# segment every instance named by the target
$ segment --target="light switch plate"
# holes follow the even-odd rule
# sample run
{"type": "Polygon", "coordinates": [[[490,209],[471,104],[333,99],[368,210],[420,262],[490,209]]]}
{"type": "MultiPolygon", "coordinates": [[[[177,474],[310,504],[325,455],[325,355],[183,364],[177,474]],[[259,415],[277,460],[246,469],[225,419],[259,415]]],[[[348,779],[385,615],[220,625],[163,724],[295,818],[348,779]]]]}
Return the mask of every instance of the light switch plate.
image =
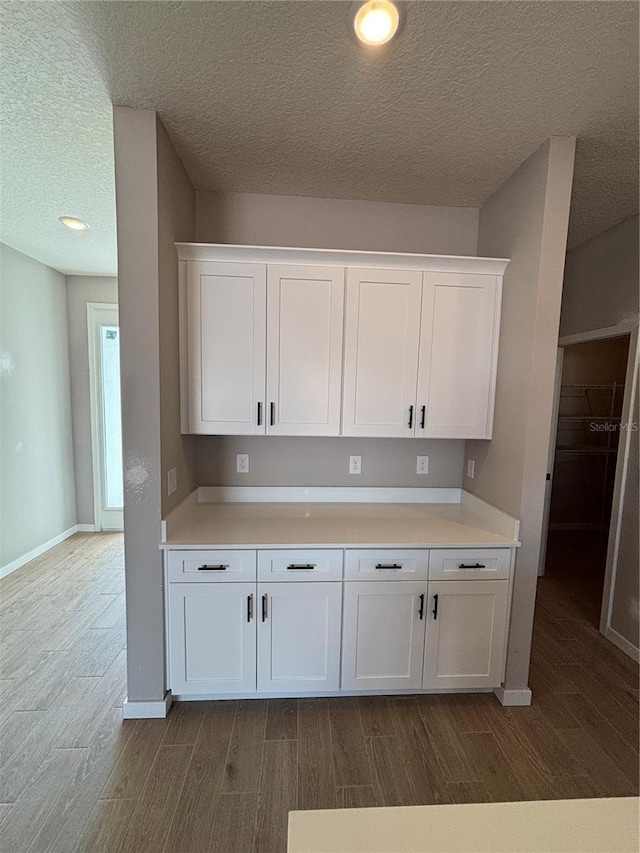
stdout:
{"type": "Polygon", "coordinates": [[[467,461],[467,476],[472,479],[475,477],[475,460],[469,458],[467,461]]]}
{"type": "Polygon", "coordinates": [[[237,473],[249,473],[249,454],[236,454],[236,467],[237,473]]]}
{"type": "Polygon", "coordinates": [[[418,455],[417,457],[416,473],[426,475],[429,471],[429,456],[422,456],[418,455]]]}
{"type": "Polygon", "coordinates": [[[358,455],[351,455],[349,458],[349,474],[360,475],[362,472],[362,457],[358,455]]]}
{"type": "Polygon", "coordinates": [[[167,472],[167,492],[169,496],[173,494],[177,489],[177,469],[174,467],[167,472]]]}

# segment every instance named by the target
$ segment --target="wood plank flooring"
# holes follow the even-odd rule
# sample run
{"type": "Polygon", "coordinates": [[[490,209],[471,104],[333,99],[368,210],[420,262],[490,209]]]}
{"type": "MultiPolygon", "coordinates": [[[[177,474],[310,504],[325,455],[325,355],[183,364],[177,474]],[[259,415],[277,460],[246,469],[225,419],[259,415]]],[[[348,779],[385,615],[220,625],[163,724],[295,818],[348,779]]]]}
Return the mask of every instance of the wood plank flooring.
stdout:
{"type": "Polygon", "coordinates": [[[628,795],[638,794],[638,667],[597,633],[593,583],[575,583],[579,566],[560,571],[572,557],[565,555],[539,584],[531,675],[534,702],[530,708],[502,708],[492,695],[382,697],[187,703],[174,706],[167,720],[122,721],[120,709],[125,692],[125,632],[123,594],[122,536],[80,533],[0,582],[0,684],[3,700],[0,710],[0,846],[15,853],[285,853],[288,810],[628,795]]]}

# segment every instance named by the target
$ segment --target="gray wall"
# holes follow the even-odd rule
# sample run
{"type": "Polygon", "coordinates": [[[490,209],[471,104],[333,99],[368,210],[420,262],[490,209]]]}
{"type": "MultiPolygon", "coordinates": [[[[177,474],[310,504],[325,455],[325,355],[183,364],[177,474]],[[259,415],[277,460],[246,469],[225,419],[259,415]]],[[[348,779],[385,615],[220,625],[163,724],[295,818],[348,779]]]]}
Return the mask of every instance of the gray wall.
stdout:
{"type": "Polygon", "coordinates": [[[110,277],[88,276],[67,276],[66,280],[70,370],[71,374],[71,394],[77,520],[79,524],[93,525],[95,521],[94,514],[94,492],[91,429],[87,316],[87,303],[104,303],[117,304],[117,279],[110,277]]]}
{"type": "Polygon", "coordinates": [[[504,282],[493,439],[489,442],[467,441],[466,455],[476,460],[476,479],[464,478],[464,488],[521,519],[521,546],[517,557],[505,687],[516,689],[526,688],[527,684],[539,554],[541,541],[546,468],[550,432],[561,297],[575,146],[575,139],[553,137],[531,156],[515,175],[481,208],[478,254],[511,258],[504,282]]]}
{"type": "MultiPolygon", "coordinates": [[[[162,560],[159,548],[163,496],[166,490],[162,455],[169,466],[181,464],[172,448],[181,447],[181,440],[171,432],[177,420],[167,414],[172,407],[179,411],[175,375],[178,371],[174,292],[177,287],[177,267],[173,245],[174,238],[194,239],[188,228],[194,217],[189,207],[193,191],[154,111],[114,107],[114,129],[118,244],[125,507],[125,570],[126,582],[128,701],[162,700],[165,690],[162,560]],[[166,377],[161,368],[173,359],[166,377]]],[[[184,493],[194,481],[193,471],[188,471],[180,484],[184,493]]]]}
{"type": "Polygon", "coordinates": [[[464,442],[421,439],[329,438],[286,437],[275,436],[253,437],[230,436],[198,441],[197,464],[199,485],[242,485],[383,487],[394,486],[421,487],[461,487],[464,442]],[[250,453],[250,470],[248,474],[237,474],[236,469],[236,453],[250,453]],[[362,456],[362,474],[357,476],[347,473],[350,454],[362,456]],[[429,475],[416,474],[416,458],[417,454],[429,456],[429,475]]]}
{"type": "Polygon", "coordinates": [[[76,502],[73,463],[72,429],[65,279],[60,273],[0,243],[0,279],[1,397],[0,464],[1,473],[0,514],[0,567],[9,564],[70,528],[76,523],[76,502]]]}
{"type": "MultiPolygon", "coordinates": [[[[298,247],[333,248],[445,254],[475,255],[477,246],[478,209],[252,194],[196,192],[196,237],[197,241],[298,247]]],[[[265,485],[434,486],[461,486],[463,443],[398,439],[295,438],[273,437],[244,439],[197,437],[197,447],[197,475],[199,485],[265,485]],[[345,461],[351,453],[363,455],[363,474],[359,477],[349,476],[345,461]],[[250,475],[236,475],[234,455],[238,452],[250,452],[250,475]],[[430,455],[430,475],[418,476],[415,472],[417,454],[430,455]]]]}
{"type": "Polygon", "coordinates": [[[398,252],[476,255],[478,224],[478,209],[286,196],[234,193],[219,194],[198,191],[196,205],[196,241],[315,248],[335,248],[398,252]]]}
{"type": "MultiPolygon", "coordinates": [[[[627,322],[639,322],[639,242],[638,238],[639,216],[634,216],[568,252],[567,258],[561,320],[561,334],[566,335],[587,332],[627,322]]],[[[626,480],[622,500],[622,517],[617,569],[615,573],[610,627],[638,649],[639,615],[638,593],[640,582],[640,546],[638,532],[638,450],[639,436],[637,431],[629,433],[630,451],[626,480]]],[[[638,424],[638,391],[636,385],[631,403],[632,421],[638,424]]],[[[635,374],[637,383],[637,355],[631,354],[631,360],[636,360],[635,374]]],[[[621,446],[626,437],[621,436],[621,446]]]]}
{"type": "Polygon", "coordinates": [[[625,321],[637,320],[639,312],[639,217],[635,215],[567,253],[560,330],[562,336],[613,326],[625,321]]]}

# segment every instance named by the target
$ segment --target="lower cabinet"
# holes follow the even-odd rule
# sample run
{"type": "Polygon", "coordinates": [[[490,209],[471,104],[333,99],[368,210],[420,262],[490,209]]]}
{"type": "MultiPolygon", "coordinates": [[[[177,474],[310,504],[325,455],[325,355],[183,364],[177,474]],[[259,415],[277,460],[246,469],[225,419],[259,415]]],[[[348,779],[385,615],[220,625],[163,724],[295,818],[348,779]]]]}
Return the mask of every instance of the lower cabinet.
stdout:
{"type": "Polygon", "coordinates": [[[343,657],[342,689],[348,690],[408,689],[421,687],[425,630],[424,612],[427,586],[424,582],[407,581],[345,582],[344,603],[343,657]]]}
{"type": "Polygon", "coordinates": [[[429,581],[423,688],[497,687],[502,682],[508,608],[508,581],[473,581],[429,581]]]}
{"type": "Polygon", "coordinates": [[[342,582],[283,582],[283,583],[258,583],[260,614],[258,625],[258,652],[257,691],[279,693],[304,691],[315,692],[335,691],[339,689],[340,673],[340,637],[342,602],[342,582]]]}
{"type": "Polygon", "coordinates": [[[254,618],[256,583],[173,583],[169,585],[170,687],[174,694],[241,694],[256,692],[256,631],[254,618]]]}

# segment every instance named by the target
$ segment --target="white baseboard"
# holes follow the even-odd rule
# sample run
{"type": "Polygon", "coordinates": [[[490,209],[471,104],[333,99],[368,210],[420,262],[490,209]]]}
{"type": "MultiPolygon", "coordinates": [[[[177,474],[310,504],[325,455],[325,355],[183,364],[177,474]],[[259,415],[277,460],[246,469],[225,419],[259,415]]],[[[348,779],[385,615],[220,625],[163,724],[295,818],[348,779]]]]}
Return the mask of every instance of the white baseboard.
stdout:
{"type": "Polygon", "coordinates": [[[11,562],[0,568],[0,579],[5,577],[20,568],[27,563],[36,558],[76,533],[80,529],[78,524],[73,526],[64,531],[60,534],[11,562]]]}
{"type": "Polygon", "coordinates": [[[630,657],[637,663],[640,663],[640,649],[634,645],[616,631],[610,627],[608,627],[605,633],[605,637],[622,651],[630,657]]]}
{"type": "Polygon", "coordinates": [[[529,688],[515,689],[509,689],[501,686],[494,690],[495,695],[503,706],[527,706],[531,705],[532,699],[532,692],[529,688]]]}
{"type": "Polygon", "coordinates": [[[77,524],[77,532],[95,532],[96,528],[94,524],[77,524]]]}
{"type": "Polygon", "coordinates": [[[169,690],[165,695],[164,699],[152,701],[131,701],[125,698],[122,708],[122,713],[123,719],[147,719],[166,718],[173,698],[169,690]]]}

